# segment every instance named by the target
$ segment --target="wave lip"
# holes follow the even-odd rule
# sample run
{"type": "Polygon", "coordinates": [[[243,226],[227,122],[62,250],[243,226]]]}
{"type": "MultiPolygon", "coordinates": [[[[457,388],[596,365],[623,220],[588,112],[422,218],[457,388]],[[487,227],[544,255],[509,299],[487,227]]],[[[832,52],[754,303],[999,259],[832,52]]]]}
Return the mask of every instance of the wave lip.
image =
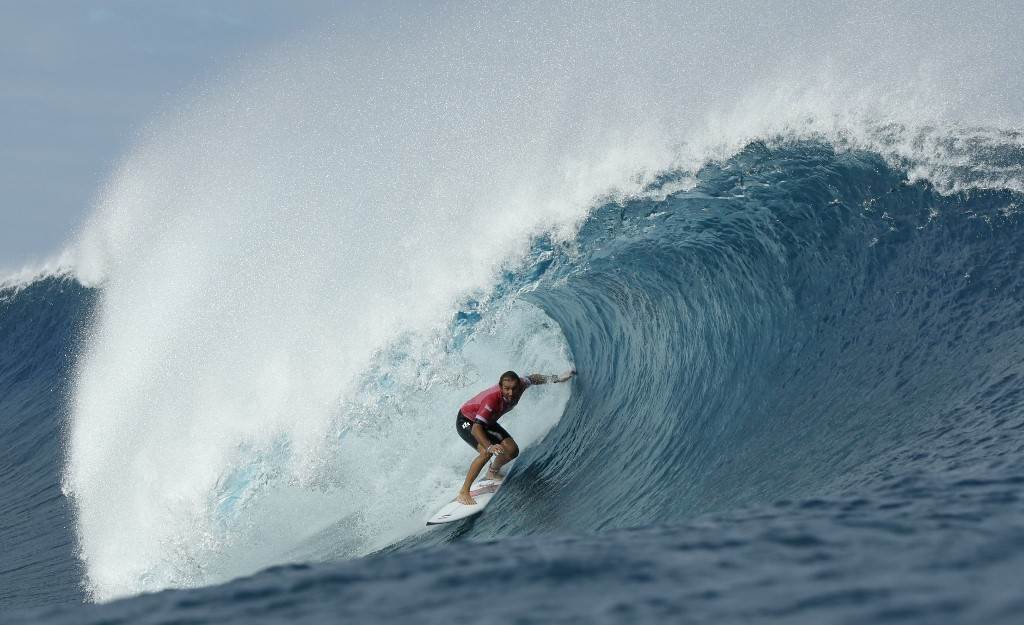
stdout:
{"type": "Polygon", "coordinates": [[[71,247],[52,258],[37,264],[27,264],[16,270],[6,271],[0,274],[0,291],[17,290],[37,282],[43,281],[49,278],[75,278],[77,273],[75,259],[75,252],[71,247]]]}

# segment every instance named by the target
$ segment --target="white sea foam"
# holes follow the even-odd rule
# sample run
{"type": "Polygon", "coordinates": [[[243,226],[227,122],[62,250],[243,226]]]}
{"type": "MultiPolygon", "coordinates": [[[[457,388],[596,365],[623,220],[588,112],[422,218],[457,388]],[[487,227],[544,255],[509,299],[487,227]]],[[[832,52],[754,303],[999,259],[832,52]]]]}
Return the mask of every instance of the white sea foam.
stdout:
{"type": "MultiPolygon", "coordinates": [[[[508,126],[507,114],[523,123],[533,105],[480,106],[477,98],[463,96],[448,107],[424,52],[410,48],[387,66],[383,85],[376,68],[349,75],[337,67],[333,55],[314,56],[307,50],[288,53],[177,115],[168,115],[123,162],[80,243],[78,268],[83,281],[103,284],[97,319],[78,367],[64,488],[72,498],[90,589],[98,600],[164,587],[209,583],[265,565],[313,531],[357,513],[363,540],[352,540],[352,556],[374,547],[459,484],[459,444],[451,432],[454,409],[491,377],[472,374],[463,386],[418,389],[430,398],[429,411],[385,409],[371,414],[382,426],[367,432],[341,427],[349,442],[328,458],[337,424],[347,419],[337,406],[351,404],[376,354],[406,337],[442,336],[461,298],[490,287],[501,264],[522,255],[533,235],[546,230],[570,232],[596,196],[615,186],[638,187],[635,166],[650,160],[638,136],[596,134],[566,167],[550,168],[550,145],[508,126]],[[246,510],[224,523],[223,498],[245,499],[246,510]],[[293,514],[252,515],[284,501],[293,514]],[[253,479],[268,494],[252,502],[253,479]],[[302,487],[323,482],[328,496],[302,487]],[[396,110],[378,121],[376,111],[396,110]]],[[[541,358],[537,353],[517,354],[514,361],[493,352],[486,365],[500,370],[541,358]]],[[[562,345],[548,341],[549,354],[562,354],[562,345]]],[[[547,424],[557,418],[558,408],[548,406],[547,424]]]]}

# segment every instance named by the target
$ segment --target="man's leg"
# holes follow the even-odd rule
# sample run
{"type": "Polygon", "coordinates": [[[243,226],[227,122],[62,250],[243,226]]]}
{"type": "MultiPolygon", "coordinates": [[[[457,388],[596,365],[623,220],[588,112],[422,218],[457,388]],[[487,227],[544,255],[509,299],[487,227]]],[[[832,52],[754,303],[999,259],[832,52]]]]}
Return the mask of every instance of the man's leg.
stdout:
{"type": "Polygon", "coordinates": [[[476,505],[476,502],[470,494],[470,487],[491,456],[482,445],[477,445],[478,455],[472,462],[466,479],[458,495],[457,500],[464,505],[476,505]]]}
{"type": "Polygon", "coordinates": [[[486,476],[489,479],[499,481],[505,477],[500,472],[500,468],[519,455],[519,448],[513,438],[507,437],[500,443],[503,449],[503,453],[495,455],[488,472],[486,476]]]}

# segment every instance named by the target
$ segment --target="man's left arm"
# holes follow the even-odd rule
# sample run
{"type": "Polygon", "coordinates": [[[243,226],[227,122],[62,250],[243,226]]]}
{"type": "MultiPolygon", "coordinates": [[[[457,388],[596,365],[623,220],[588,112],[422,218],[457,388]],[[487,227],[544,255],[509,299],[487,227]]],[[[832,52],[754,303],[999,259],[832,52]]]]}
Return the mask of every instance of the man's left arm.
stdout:
{"type": "Polygon", "coordinates": [[[546,375],[535,373],[527,376],[531,383],[532,384],[559,383],[566,382],[576,375],[576,371],[572,369],[560,375],[546,375]]]}

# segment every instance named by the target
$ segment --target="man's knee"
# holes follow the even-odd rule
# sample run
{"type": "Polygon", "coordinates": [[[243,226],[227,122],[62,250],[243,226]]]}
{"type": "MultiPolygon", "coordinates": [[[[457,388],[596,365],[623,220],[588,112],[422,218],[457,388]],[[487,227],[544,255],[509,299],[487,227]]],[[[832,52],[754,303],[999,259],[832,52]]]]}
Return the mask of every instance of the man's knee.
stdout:
{"type": "Polygon", "coordinates": [[[518,456],[519,452],[518,446],[513,439],[506,439],[503,444],[505,448],[505,452],[510,460],[518,456]]]}

